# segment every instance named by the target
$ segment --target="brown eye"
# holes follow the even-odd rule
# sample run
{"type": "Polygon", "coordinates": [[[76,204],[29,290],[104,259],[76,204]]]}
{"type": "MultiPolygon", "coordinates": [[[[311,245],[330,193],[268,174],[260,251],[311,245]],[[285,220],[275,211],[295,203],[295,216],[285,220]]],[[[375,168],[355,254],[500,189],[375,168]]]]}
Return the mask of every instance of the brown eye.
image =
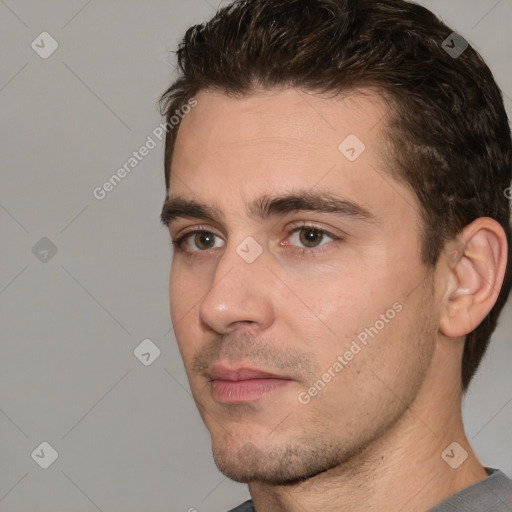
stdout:
{"type": "Polygon", "coordinates": [[[320,247],[329,243],[330,242],[334,242],[341,239],[335,235],[314,225],[301,224],[295,228],[291,227],[290,235],[286,244],[289,245],[298,247],[303,253],[305,249],[310,249],[307,252],[313,253],[320,249],[320,247]]]}
{"type": "Polygon", "coordinates": [[[205,252],[211,249],[216,249],[221,247],[224,245],[222,239],[213,233],[208,231],[198,229],[198,230],[191,231],[172,241],[172,245],[177,252],[188,253],[196,253],[205,252]]]}
{"type": "Polygon", "coordinates": [[[215,244],[215,235],[211,233],[205,232],[199,232],[194,235],[193,239],[195,246],[201,250],[207,250],[213,248],[215,244]]]}
{"type": "Polygon", "coordinates": [[[301,229],[299,233],[299,237],[300,241],[304,246],[309,247],[317,247],[323,240],[325,235],[322,231],[315,228],[310,228],[306,227],[301,229]]]}

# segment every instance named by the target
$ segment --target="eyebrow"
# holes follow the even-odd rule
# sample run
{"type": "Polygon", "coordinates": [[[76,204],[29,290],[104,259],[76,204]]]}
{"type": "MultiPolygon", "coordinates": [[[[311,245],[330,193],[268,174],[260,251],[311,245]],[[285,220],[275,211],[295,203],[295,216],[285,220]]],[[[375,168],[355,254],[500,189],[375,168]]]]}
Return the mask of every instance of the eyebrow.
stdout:
{"type": "MultiPolygon", "coordinates": [[[[266,195],[253,201],[246,210],[250,216],[264,220],[272,216],[281,215],[302,211],[335,214],[339,216],[358,219],[369,222],[377,221],[375,215],[364,207],[350,200],[336,196],[326,191],[314,191],[301,190],[291,193],[274,196],[266,195]]],[[[178,218],[201,219],[220,224],[224,222],[224,215],[218,207],[204,204],[194,200],[177,196],[166,199],[160,217],[162,224],[168,226],[178,218]]]]}

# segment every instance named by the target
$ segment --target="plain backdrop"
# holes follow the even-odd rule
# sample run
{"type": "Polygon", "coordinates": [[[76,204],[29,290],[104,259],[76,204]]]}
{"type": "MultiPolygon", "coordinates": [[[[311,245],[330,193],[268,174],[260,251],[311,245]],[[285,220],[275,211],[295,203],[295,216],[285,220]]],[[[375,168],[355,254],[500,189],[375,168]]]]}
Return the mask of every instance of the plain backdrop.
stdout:
{"type": "MultiPolygon", "coordinates": [[[[209,437],[192,400],[171,327],[168,302],[168,278],[171,256],[168,232],[158,222],[164,195],[163,144],[159,143],[101,201],[92,194],[133,155],[161,121],[156,101],[174,77],[174,49],[188,26],[213,16],[219,0],[44,0],[0,0],[0,207],[2,263],[0,267],[0,512],[146,512],[225,511],[248,498],[246,487],[229,481],[213,466],[209,437]]],[[[488,354],[463,406],[468,435],[483,463],[512,475],[511,302],[505,308],[488,354]]],[[[511,34],[512,0],[435,0],[423,2],[482,52],[504,92],[509,116],[512,104],[512,38],[511,34]]]]}

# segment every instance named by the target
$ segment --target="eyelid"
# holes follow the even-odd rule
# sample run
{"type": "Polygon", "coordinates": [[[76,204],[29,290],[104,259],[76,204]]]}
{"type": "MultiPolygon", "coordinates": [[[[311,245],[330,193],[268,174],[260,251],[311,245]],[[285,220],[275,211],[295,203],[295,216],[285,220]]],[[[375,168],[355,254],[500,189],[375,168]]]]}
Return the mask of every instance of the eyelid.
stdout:
{"type": "Polygon", "coordinates": [[[188,228],[186,228],[176,236],[177,239],[190,234],[194,234],[200,232],[206,232],[214,234],[214,230],[215,229],[210,226],[204,225],[195,225],[188,228]]]}
{"type": "Polygon", "coordinates": [[[293,232],[300,228],[306,228],[315,229],[329,236],[334,239],[340,239],[344,237],[341,233],[337,235],[329,228],[327,228],[320,224],[316,223],[312,221],[297,221],[287,226],[286,230],[289,235],[293,232]]]}

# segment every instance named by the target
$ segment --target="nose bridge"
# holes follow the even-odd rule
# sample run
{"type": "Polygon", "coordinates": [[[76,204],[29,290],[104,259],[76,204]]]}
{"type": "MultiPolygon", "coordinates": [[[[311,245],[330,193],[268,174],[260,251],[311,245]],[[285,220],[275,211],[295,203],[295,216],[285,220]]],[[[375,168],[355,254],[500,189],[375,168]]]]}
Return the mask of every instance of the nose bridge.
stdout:
{"type": "Polygon", "coordinates": [[[224,254],[219,258],[219,262],[216,269],[213,287],[226,277],[235,290],[238,288],[247,289],[243,286],[244,282],[248,283],[256,277],[261,278],[262,274],[268,273],[266,257],[265,256],[263,247],[253,236],[248,236],[240,242],[228,243],[226,246],[224,254]]]}
{"type": "Polygon", "coordinates": [[[250,322],[260,324],[261,327],[267,327],[272,320],[273,312],[269,287],[265,284],[268,278],[269,271],[266,267],[266,260],[263,248],[253,237],[248,237],[236,245],[227,245],[224,253],[219,259],[211,287],[201,301],[199,311],[200,316],[203,321],[218,332],[222,332],[230,329],[236,322],[250,322]]]}

